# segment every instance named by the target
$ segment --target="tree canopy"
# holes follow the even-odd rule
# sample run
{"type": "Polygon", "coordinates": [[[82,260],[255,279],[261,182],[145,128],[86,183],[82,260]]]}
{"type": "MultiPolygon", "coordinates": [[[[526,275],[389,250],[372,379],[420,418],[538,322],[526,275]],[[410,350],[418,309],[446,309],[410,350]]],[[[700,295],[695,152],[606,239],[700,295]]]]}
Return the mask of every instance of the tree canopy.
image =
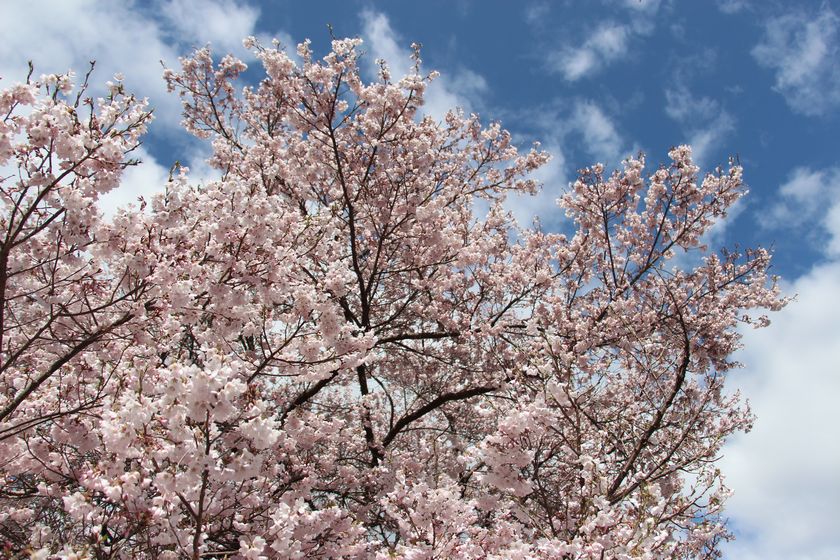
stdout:
{"type": "Polygon", "coordinates": [[[539,189],[533,173],[550,158],[538,146],[520,151],[504,129],[453,109],[440,121],[422,113],[424,93],[434,74],[422,74],[418,48],[410,75],[394,79],[384,61],[377,79],[367,83],[359,72],[359,39],[333,40],[331,53],[316,60],[307,42],[298,47],[298,61],[282,50],[247,40],[266,70],[257,87],[238,85],[246,64],[228,55],[216,63],[204,48],[164,73],[170,89],[182,97],[185,129],[211,143],[218,180],[197,184],[177,165],[159,194],[106,220],[96,206],[99,196],[117,187],[152,114],[116,80],[104,99],[87,99],[85,84],[74,94],[69,76],[45,76],[0,92],[0,164],[15,171],[0,181],[0,545],[9,556],[119,558],[284,558],[631,559],[714,558],[727,531],[721,512],[728,492],[715,462],[729,434],[751,427],[750,410],[724,388],[742,323],[767,324],[761,313],[784,304],[769,274],[766,250],[726,251],[704,246],[710,229],[744,193],[739,164],[701,174],[686,145],[671,149],[668,163],[650,168],[641,154],[611,172],[599,164],[584,168],[557,202],[572,226],[565,234],[516,223],[504,206],[506,195],[539,189]]]}

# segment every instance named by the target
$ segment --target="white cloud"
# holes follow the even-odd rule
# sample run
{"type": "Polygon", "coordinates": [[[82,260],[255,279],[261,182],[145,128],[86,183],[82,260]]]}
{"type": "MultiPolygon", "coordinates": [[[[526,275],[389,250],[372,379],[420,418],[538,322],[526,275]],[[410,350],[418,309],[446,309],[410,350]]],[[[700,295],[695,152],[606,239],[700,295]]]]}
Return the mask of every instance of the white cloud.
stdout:
{"type": "Polygon", "coordinates": [[[91,79],[92,92],[98,96],[104,91],[100,86],[118,72],[124,74],[127,89],[141,97],[148,97],[157,117],[151,129],[171,133],[180,129],[181,106],[177,96],[167,93],[163,79],[161,61],[171,66],[178,65],[178,56],[210,40],[218,44],[222,52],[237,46],[242,55],[241,40],[247,35],[253,34],[257,13],[253,8],[227,0],[170,0],[141,9],[142,4],[129,2],[109,2],[105,0],[53,0],[38,3],[38,17],[33,17],[33,7],[25,3],[11,3],[3,8],[4,26],[3,39],[0,43],[0,73],[6,84],[24,80],[27,72],[26,61],[33,60],[36,74],[65,72],[72,69],[81,77],[87,69],[90,60],[96,60],[96,70],[91,79]]]}
{"type": "Polygon", "coordinates": [[[238,55],[243,53],[242,41],[246,36],[253,35],[260,12],[255,7],[232,0],[164,0],[157,8],[176,35],[176,42],[190,44],[196,47],[200,47],[209,42],[218,53],[232,52],[238,55]]]}
{"type": "Polygon", "coordinates": [[[636,11],[649,13],[656,12],[658,9],[660,4],[660,0],[623,0],[624,7],[636,11]]]}
{"type": "Polygon", "coordinates": [[[625,26],[614,26],[605,26],[597,30],[595,34],[590,39],[594,48],[606,59],[612,60],[624,54],[627,42],[629,31],[625,26]]]}
{"type": "MultiPolygon", "coordinates": [[[[387,16],[383,13],[366,10],[361,13],[363,34],[369,53],[367,60],[369,70],[373,75],[377,70],[376,59],[386,60],[393,79],[397,80],[411,71],[410,51],[408,47],[410,42],[403,41],[392,27],[387,16]]],[[[469,69],[462,68],[448,75],[441,74],[426,90],[423,112],[441,120],[450,109],[460,107],[467,112],[473,111],[480,100],[481,95],[487,88],[487,84],[483,77],[469,69]]]]}
{"type": "Polygon", "coordinates": [[[631,51],[631,43],[635,38],[651,34],[655,27],[655,18],[660,6],[660,0],[611,0],[623,17],[620,22],[610,21],[602,22],[586,33],[584,37],[571,43],[561,44],[558,48],[549,51],[547,66],[548,70],[560,74],[567,80],[573,82],[596,73],[613,63],[626,57],[631,51]]]}
{"type": "Polygon", "coordinates": [[[584,146],[589,156],[595,160],[615,168],[624,157],[630,153],[625,144],[615,125],[608,115],[594,101],[579,101],[574,107],[571,117],[571,124],[574,129],[581,134],[584,146]]]}
{"type": "Polygon", "coordinates": [[[411,67],[408,50],[398,43],[398,36],[391,26],[388,18],[385,14],[368,10],[364,10],[361,15],[363,26],[363,35],[370,49],[370,55],[367,61],[372,71],[376,71],[376,59],[386,60],[392,75],[396,78],[409,74],[411,67]]]}
{"type": "Polygon", "coordinates": [[[107,2],[100,0],[77,0],[62,2],[42,2],[38,17],[33,17],[32,6],[25,3],[12,3],[4,7],[4,35],[0,47],[0,73],[8,83],[25,79],[27,59],[34,62],[36,75],[43,73],[62,73],[72,69],[81,77],[87,69],[89,61],[96,60],[96,69],[90,84],[95,87],[110,79],[117,72],[125,73],[127,89],[139,95],[149,97],[158,117],[157,128],[171,124],[178,125],[180,110],[180,104],[175,96],[168,95],[162,77],[161,59],[166,60],[171,64],[177,61],[176,51],[164,42],[159,26],[131,8],[129,4],[107,2]]]}
{"type": "Polygon", "coordinates": [[[693,131],[687,141],[693,148],[694,161],[704,169],[708,169],[724,163],[726,158],[732,155],[723,151],[723,141],[734,129],[734,118],[727,113],[722,113],[706,126],[693,131]]]}
{"type": "Polygon", "coordinates": [[[825,251],[828,254],[835,257],[840,256],[840,201],[835,201],[829,208],[822,222],[824,226],[829,234],[829,241],[825,251]]]}
{"type": "Polygon", "coordinates": [[[826,3],[816,15],[798,11],[767,21],[761,42],[751,51],[758,63],[775,71],[775,90],[781,94],[793,111],[810,116],[822,115],[840,107],[840,19],[826,3]]]}
{"type": "Polygon", "coordinates": [[[804,167],[798,167],[791,173],[787,182],[781,186],[779,190],[780,198],[772,208],[765,221],[765,225],[778,227],[783,226],[797,226],[812,219],[814,214],[825,201],[825,196],[822,192],[823,186],[831,184],[827,179],[825,170],[814,170],[804,167]]]}
{"type": "Polygon", "coordinates": [[[728,156],[723,149],[723,141],[735,128],[735,119],[712,98],[695,96],[686,86],[679,84],[674,87],[665,90],[666,102],[665,110],[667,115],[680,124],[687,136],[686,142],[692,146],[694,159],[702,168],[715,166],[722,162],[720,159],[716,161],[711,158],[716,157],[728,156]]]}
{"type": "Polygon", "coordinates": [[[552,155],[551,161],[534,172],[531,176],[542,184],[541,190],[535,195],[517,194],[509,195],[505,201],[505,208],[512,213],[519,224],[523,226],[530,226],[535,218],[538,218],[543,229],[550,231],[557,231],[561,222],[565,221],[565,215],[557,205],[557,200],[562,195],[569,183],[566,166],[566,162],[562,148],[562,142],[560,138],[553,138],[541,147],[552,155]]]}
{"type": "MultiPolygon", "coordinates": [[[[98,202],[99,208],[107,218],[112,217],[118,208],[123,208],[130,204],[138,206],[140,197],[149,202],[152,196],[163,191],[169,179],[170,169],[161,164],[141,146],[130,155],[135,159],[141,160],[138,165],[128,167],[125,171],[118,187],[100,198],[98,202]]],[[[221,179],[221,172],[217,169],[211,167],[206,163],[211,151],[207,144],[194,144],[186,151],[186,161],[182,162],[188,173],[190,184],[202,184],[221,179]]]]}
{"type": "Polygon", "coordinates": [[[676,121],[683,123],[691,122],[695,122],[699,120],[708,120],[714,117],[716,113],[719,113],[719,104],[714,100],[708,97],[697,98],[689,91],[687,87],[681,86],[680,87],[670,88],[665,90],[666,102],[665,110],[667,115],[676,121]]]}
{"type": "Polygon", "coordinates": [[[762,216],[762,226],[769,228],[783,228],[801,235],[816,246],[815,248],[832,257],[840,257],[840,166],[817,170],[804,167],[800,167],[793,170],[785,184],[780,187],[776,203],[762,216]]]}
{"type": "Polygon", "coordinates": [[[779,191],[780,202],[767,216],[768,223],[793,229],[822,223],[823,254],[827,260],[783,288],[787,294],[797,294],[797,300],[775,316],[769,329],[744,331],[744,348],[736,357],[748,368],[733,379],[751,403],[758,420],[752,433],[732,440],[724,449],[722,467],[735,494],[727,509],[740,538],[728,547],[728,557],[740,560],[832,560],[840,557],[840,476],[840,321],[836,312],[840,307],[840,167],[816,171],[798,167],[779,191]]]}
{"type": "Polygon", "coordinates": [[[746,10],[750,8],[750,4],[749,0],[717,0],[716,4],[720,11],[726,14],[735,14],[746,10]]]}
{"type": "Polygon", "coordinates": [[[595,72],[604,66],[626,55],[627,51],[627,44],[631,35],[631,28],[626,25],[607,24],[601,26],[579,46],[564,46],[552,54],[549,63],[550,68],[554,71],[560,73],[567,81],[575,81],[587,75],[595,72]]]}
{"type": "Polygon", "coordinates": [[[724,449],[721,467],[734,494],[726,508],[739,538],[727,547],[727,558],[743,560],[832,560],[840,557],[840,476],[840,406],[840,323],[836,317],[840,305],[840,262],[835,261],[814,268],[785,289],[786,293],[798,293],[798,299],[773,318],[773,324],[767,329],[744,332],[745,349],[736,356],[748,367],[733,379],[751,403],[758,420],[753,431],[730,442],[724,449]]]}
{"type": "Polygon", "coordinates": [[[539,26],[545,23],[545,19],[550,11],[550,3],[543,1],[537,1],[539,2],[534,2],[528,5],[525,10],[525,20],[528,24],[539,26]]]}
{"type": "Polygon", "coordinates": [[[98,205],[106,218],[112,217],[117,209],[132,204],[137,205],[140,196],[148,202],[152,195],[158,192],[162,192],[169,178],[169,170],[158,163],[146,150],[141,147],[131,154],[135,158],[141,160],[140,164],[127,168],[118,187],[100,198],[98,205]]]}
{"type": "MultiPolygon", "coordinates": [[[[4,7],[4,34],[0,46],[0,74],[4,79],[1,86],[25,80],[28,60],[33,60],[36,75],[74,70],[80,80],[86,71],[91,60],[96,60],[96,69],[90,81],[92,95],[103,95],[103,84],[117,73],[124,73],[126,88],[140,97],[148,97],[155,116],[150,128],[153,132],[163,133],[182,147],[182,156],[195,171],[190,175],[196,180],[209,179],[219,175],[204,163],[207,149],[180,130],[181,106],[178,96],[168,93],[162,75],[161,61],[176,67],[178,55],[209,42],[213,43],[217,52],[233,51],[238,55],[249,56],[240,43],[245,36],[254,34],[259,10],[234,0],[163,0],[147,6],[132,2],[109,2],[105,0],[53,0],[39,3],[38,17],[33,17],[32,7],[22,3],[12,3],[4,7]]],[[[157,163],[149,153],[141,149],[132,155],[144,160],[141,165],[129,168],[120,187],[103,198],[99,207],[111,216],[116,208],[161,190],[168,176],[168,168],[157,163]]],[[[290,40],[286,34],[280,34],[284,40],[290,40]]]]}

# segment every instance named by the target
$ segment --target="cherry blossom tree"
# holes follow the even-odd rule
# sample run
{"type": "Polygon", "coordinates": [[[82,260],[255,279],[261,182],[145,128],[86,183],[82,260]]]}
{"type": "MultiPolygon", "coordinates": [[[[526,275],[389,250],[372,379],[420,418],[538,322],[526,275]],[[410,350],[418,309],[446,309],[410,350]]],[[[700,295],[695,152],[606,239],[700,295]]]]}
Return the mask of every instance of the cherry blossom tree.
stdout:
{"type": "Polygon", "coordinates": [[[738,164],[702,175],[684,145],[670,150],[670,163],[649,169],[643,156],[627,159],[619,171],[589,166],[558,200],[574,229],[566,235],[518,225],[504,207],[506,193],[535,193],[534,171],[550,157],[536,146],[522,153],[502,127],[452,109],[441,122],[422,114],[424,93],[434,74],[422,75],[417,48],[412,73],[395,80],[384,62],[372,84],[359,75],[359,39],[334,40],[330,54],[317,60],[306,42],[298,47],[298,59],[248,39],[267,75],[255,88],[238,85],[246,64],[228,55],[217,62],[201,48],[164,76],[183,101],[185,129],[212,144],[211,162],[222,178],[198,185],[177,165],[160,195],[103,220],[96,199],[117,185],[151,117],[145,106],[113,81],[106,98],[92,101],[65,76],[47,76],[5,90],[0,97],[0,165],[4,165],[0,254],[0,544],[8,556],[43,558],[413,558],[501,559],[714,558],[728,534],[721,513],[727,490],[715,462],[727,435],[750,428],[750,410],[724,387],[741,323],[767,324],[761,312],[784,304],[768,274],[769,256],[763,249],[738,253],[707,249],[703,237],[744,192],[738,164]]]}

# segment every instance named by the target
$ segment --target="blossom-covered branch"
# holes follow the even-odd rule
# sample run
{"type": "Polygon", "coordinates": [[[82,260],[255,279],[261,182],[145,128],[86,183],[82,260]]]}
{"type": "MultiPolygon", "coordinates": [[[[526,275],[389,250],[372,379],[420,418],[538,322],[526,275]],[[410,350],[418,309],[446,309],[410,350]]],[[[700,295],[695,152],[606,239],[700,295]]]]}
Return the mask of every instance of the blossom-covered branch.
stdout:
{"type": "Polygon", "coordinates": [[[2,179],[0,431],[0,545],[10,554],[50,557],[73,553],[106,558],[568,558],[712,558],[728,532],[720,514],[727,491],[716,463],[723,440],[752,423],[749,409],[723,388],[739,343],[738,323],[767,324],[760,311],[782,306],[764,249],[737,254],[704,247],[705,235],[743,193],[739,165],[700,174],[686,145],[671,149],[668,164],[651,168],[640,155],[609,174],[600,164],[586,168],[558,201],[574,232],[566,235],[521,227],[504,209],[507,194],[536,192],[534,172],[550,158],[537,146],[521,151],[502,127],[454,109],[438,122],[420,111],[433,74],[423,74],[417,47],[409,75],[395,79],[383,60],[377,80],[366,82],[359,68],[360,39],[334,40],[329,54],[317,60],[307,41],[298,47],[298,58],[248,39],[266,75],[256,86],[241,85],[246,64],[228,55],[216,63],[208,49],[199,49],[164,76],[183,102],[185,129],[213,144],[210,161],[222,178],[197,186],[182,167],[143,210],[124,209],[105,222],[95,206],[99,195],[115,187],[151,115],[115,81],[106,100],[69,102],[70,77],[51,77],[11,88],[1,95],[0,163],[16,165],[17,176],[2,179]]]}

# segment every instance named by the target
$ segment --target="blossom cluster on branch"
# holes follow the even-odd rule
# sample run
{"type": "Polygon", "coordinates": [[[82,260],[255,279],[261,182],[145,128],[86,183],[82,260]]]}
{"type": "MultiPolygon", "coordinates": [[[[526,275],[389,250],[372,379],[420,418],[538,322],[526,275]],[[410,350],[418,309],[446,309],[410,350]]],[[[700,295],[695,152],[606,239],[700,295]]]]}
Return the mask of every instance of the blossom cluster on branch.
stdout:
{"type": "Polygon", "coordinates": [[[778,309],[784,302],[769,275],[767,251],[725,252],[703,247],[704,234],[744,192],[738,164],[702,175],[685,145],[672,149],[669,164],[650,169],[641,155],[611,173],[598,164],[585,169],[558,201],[575,229],[566,235],[518,225],[503,206],[507,193],[535,193],[534,171],[549,159],[537,146],[521,152],[504,129],[453,109],[440,122],[420,112],[431,75],[421,74],[418,48],[411,73],[394,82],[386,65],[371,84],[359,75],[359,39],[335,40],[327,57],[315,58],[307,42],[298,47],[298,58],[248,39],[266,73],[255,88],[236,85],[247,65],[229,55],[216,62],[201,48],[164,77],[183,102],[185,129],[211,143],[220,179],[196,186],[182,167],[142,209],[125,208],[106,221],[97,208],[98,197],[116,187],[152,116],[144,103],[113,81],[104,99],[92,100],[66,76],[47,76],[0,92],[0,165],[14,171],[0,180],[0,550],[11,557],[84,558],[632,559],[714,558],[727,531],[720,512],[728,492],[715,463],[726,437],[752,423],[748,408],[724,388],[741,323],[767,324],[754,310],[778,309]]]}

